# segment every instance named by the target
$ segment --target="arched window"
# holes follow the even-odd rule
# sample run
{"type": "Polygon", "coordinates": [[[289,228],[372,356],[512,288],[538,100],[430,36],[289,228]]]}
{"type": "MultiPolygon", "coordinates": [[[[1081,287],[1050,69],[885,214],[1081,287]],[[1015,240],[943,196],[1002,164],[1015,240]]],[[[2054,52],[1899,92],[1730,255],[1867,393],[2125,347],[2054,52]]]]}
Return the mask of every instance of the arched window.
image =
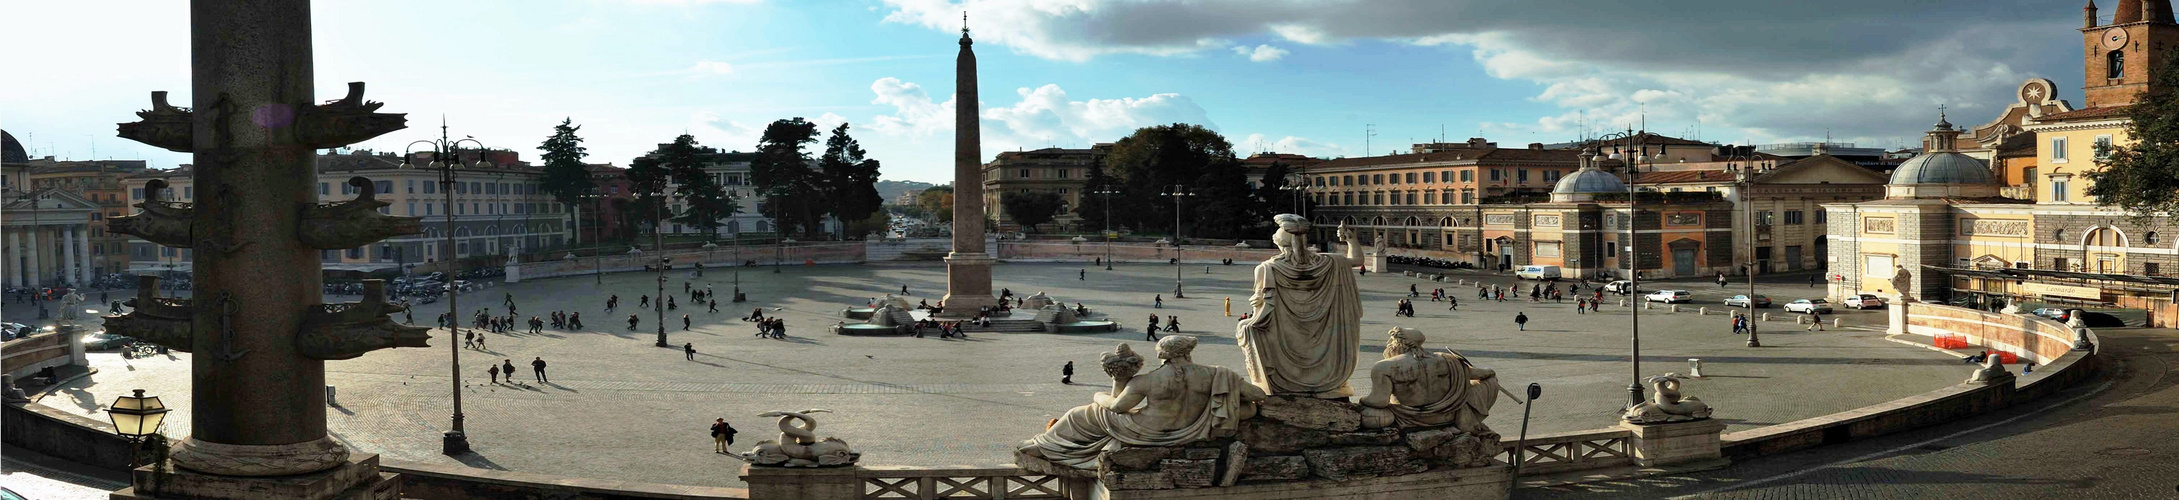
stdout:
{"type": "Polygon", "coordinates": [[[2124,56],[2122,51],[2118,50],[2114,50],[2106,54],[2107,70],[2107,74],[2106,78],[2114,79],[2123,78],[2124,74],[2124,56]]]}

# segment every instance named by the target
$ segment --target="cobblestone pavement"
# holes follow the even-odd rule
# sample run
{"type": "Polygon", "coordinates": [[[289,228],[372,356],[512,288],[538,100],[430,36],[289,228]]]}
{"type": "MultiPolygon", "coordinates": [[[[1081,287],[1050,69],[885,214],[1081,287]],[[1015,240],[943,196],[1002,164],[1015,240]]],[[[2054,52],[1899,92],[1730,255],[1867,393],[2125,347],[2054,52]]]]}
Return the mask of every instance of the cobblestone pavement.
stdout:
{"type": "Polygon", "coordinates": [[[2104,343],[2101,352],[2112,361],[2103,377],[2027,405],[1931,428],[1865,441],[1737,462],[1727,468],[1694,474],[1519,491],[1520,498],[1666,498],[1670,497],[1748,499],[1920,498],[2021,499],[2179,498],[2179,394],[2179,333],[2172,330],[2108,329],[2097,331],[2104,343]]]}
{"type": "MultiPolygon", "coordinates": [[[[841,309],[908,285],[911,302],[943,296],[942,267],[832,266],[747,269],[739,277],[752,302],[701,313],[679,292],[687,273],[674,273],[668,285],[680,308],[669,312],[671,348],[653,348],[655,317],[646,309],[636,332],[625,328],[639,296],[657,293],[653,275],[609,274],[601,287],[590,276],[537,280],[463,295],[463,318],[483,306],[501,312],[505,293],[513,294],[523,315],[580,310],[590,330],[489,334],[488,350],[461,350],[463,412],[475,454],[456,459],[437,453],[452,408],[445,332],[427,349],[380,350],[355,360],[326,363],[338,399],[328,416],[334,437],[357,449],[401,460],[648,482],[737,486],[737,461],[710,453],[705,427],[721,416],[738,426],[740,447],[775,436],[776,423],[755,416],[769,410],[827,408],[819,434],[838,436],[856,446],[870,465],[1011,463],[1010,448],[1110,383],[1095,369],[1097,356],[1123,342],[1150,353],[1141,328],[1146,314],[1179,316],[1185,333],[1204,336],[1197,362],[1238,368],[1241,362],[1223,300],[1232,297],[1235,317],[1246,310],[1248,265],[1182,267],[1188,298],[1170,295],[1174,266],[1138,264],[1107,271],[1065,264],[1007,264],[997,267],[998,285],[1023,295],[1038,291],[1115,316],[1128,330],[1100,335],[981,334],[971,339],[840,337],[823,332],[841,309]],[[757,339],[740,317],[757,307],[788,320],[788,340],[757,339]],[[523,368],[514,383],[486,381],[485,364],[506,359],[523,368]],[[532,356],[547,359],[551,382],[535,382],[525,368],[532,356]],[[1059,366],[1076,361],[1077,384],[1059,384],[1059,366]],[[623,298],[617,315],[602,310],[608,293],[623,298]],[[678,350],[691,341],[700,354],[690,362],[678,350]],[[682,332],[677,316],[686,312],[696,327],[682,332]],[[1165,308],[1152,309],[1153,294],[1165,294],[1165,308]]],[[[1904,397],[1958,382],[1970,368],[1944,355],[1884,340],[1864,324],[1881,320],[1881,312],[1841,311],[1848,328],[1810,333],[1786,321],[1764,323],[1764,349],[1745,348],[1720,313],[1700,316],[1652,309],[1642,314],[1642,374],[1687,371],[1687,358],[1703,358],[1708,378],[1688,382],[1686,392],[1714,403],[1734,430],[1805,418],[1904,397]],[[1850,391],[1806,391],[1806,387],[1856,387],[1850,391]]],[[[1375,272],[1359,280],[1365,290],[1363,366],[1381,356],[1382,333],[1397,324],[1422,329],[1433,347],[1457,349],[1485,368],[1496,369],[1511,391],[1537,381],[1547,388],[1535,411],[1530,433],[1606,428],[1629,397],[1628,307],[1576,316],[1572,304],[1474,300],[1474,289],[1375,272]],[[1392,305],[1413,284],[1423,291],[1416,318],[1394,318],[1392,305]],[[1427,291],[1438,286],[1461,298],[1458,312],[1428,300],[1427,291]],[[1533,318],[1524,333],[1510,319],[1519,311],[1533,318]]],[[[100,373],[65,387],[44,404],[89,415],[129,389],[143,388],[180,410],[189,406],[188,354],[131,360],[103,352],[91,356],[100,373]]],[[[1519,431],[1520,406],[1503,400],[1488,423],[1507,435],[1519,431]]],[[[731,297],[734,270],[714,268],[692,285],[731,297]]],[[[1821,292],[1798,284],[1766,284],[1765,292],[1781,302],[1821,292]]],[[[177,410],[166,428],[175,438],[189,433],[189,415],[177,410]]],[[[419,307],[415,319],[426,324],[446,308],[443,302],[419,307]]],[[[1716,307],[1720,292],[1691,286],[1701,303],[1716,307]]],[[[1366,388],[1366,370],[1354,382],[1366,388]]]]}

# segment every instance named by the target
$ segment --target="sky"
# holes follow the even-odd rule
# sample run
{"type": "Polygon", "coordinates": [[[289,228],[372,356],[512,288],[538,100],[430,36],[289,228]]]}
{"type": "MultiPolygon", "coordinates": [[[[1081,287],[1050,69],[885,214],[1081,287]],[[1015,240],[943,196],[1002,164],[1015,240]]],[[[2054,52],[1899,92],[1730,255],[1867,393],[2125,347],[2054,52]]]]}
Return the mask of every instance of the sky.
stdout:
{"type": "MultiPolygon", "coordinates": [[[[2006,0],[1657,1],[1572,0],[319,0],[312,5],[318,99],[338,99],[348,81],[368,82],[368,99],[387,103],[382,112],[407,113],[410,127],[354,146],[388,152],[436,135],[442,117],[452,133],[537,159],[536,148],[564,117],[579,125],[592,162],[622,165],[684,132],[719,149],[749,151],[768,122],[802,116],[829,130],[842,122],[882,165],[882,178],[943,183],[951,181],[954,65],[962,13],[967,11],[980,67],[983,153],[1112,142],[1139,127],[1180,122],[1204,125],[1226,136],[1239,152],[1273,151],[1323,157],[1391,154],[1419,141],[1481,137],[1507,145],[1565,141],[1645,123],[1650,131],[1722,143],[1753,144],[1824,139],[1888,148],[1914,146],[1944,104],[1957,125],[1992,120],[2026,78],[2051,78],[2063,98],[2080,105],[2080,1],[2006,0]]],[[[149,91],[168,90],[174,103],[189,103],[188,3],[181,0],[1,1],[12,22],[1,34],[10,71],[0,82],[0,124],[39,157],[146,159],[159,169],[190,162],[188,157],[114,137],[114,125],[149,107],[149,91]]]]}

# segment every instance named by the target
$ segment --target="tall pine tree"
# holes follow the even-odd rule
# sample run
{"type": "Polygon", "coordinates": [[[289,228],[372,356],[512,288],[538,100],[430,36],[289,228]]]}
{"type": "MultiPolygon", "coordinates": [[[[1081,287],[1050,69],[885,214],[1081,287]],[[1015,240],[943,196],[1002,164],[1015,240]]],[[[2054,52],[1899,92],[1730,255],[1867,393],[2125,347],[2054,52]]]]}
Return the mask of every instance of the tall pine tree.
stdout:
{"type": "Polygon", "coordinates": [[[716,239],[716,229],[722,225],[722,220],[739,212],[739,202],[727,193],[717,178],[704,171],[705,167],[717,162],[719,154],[716,150],[700,146],[690,135],[683,134],[657,154],[666,163],[669,175],[675,185],[672,196],[681,209],[674,215],[672,222],[704,229],[710,239],[716,239]]]}
{"type": "Polygon", "coordinates": [[[782,236],[800,235],[808,238],[821,227],[821,219],[828,211],[823,207],[831,202],[823,198],[818,172],[811,168],[812,159],[804,147],[815,142],[818,134],[815,124],[798,118],[778,120],[767,126],[761,137],[751,166],[752,180],[765,200],[760,206],[759,213],[772,219],[782,236]]]}
{"type": "MultiPolygon", "coordinates": [[[[865,221],[881,210],[884,201],[876,189],[880,165],[878,160],[867,158],[859,143],[848,134],[849,124],[843,123],[834,129],[826,142],[827,146],[819,161],[819,166],[827,212],[841,221],[865,221]]],[[[849,237],[860,237],[862,234],[848,234],[849,237]]]]}
{"type": "Polygon", "coordinates": [[[2100,204],[2121,208],[2137,222],[2150,217],[2179,215],[2179,52],[2164,58],[2150,76],[2148,90],[2128,109],[2129,121],[2126,131],[2131,140],[2126,144],[2107,147],[2108,157],[2097,162],[2101,168],[2090,170],[2082,174],[2092,182],[2085,191],[2100,204]]]}
{"type": "MultiPolygon", "coordinates": [[[[576,134],[581,127],[572,125],[571,118],[564,118],[562,123],[554,127],[553,133],[540,146],[543,163],[539,189],[557,201],[572,208],[580,206],[583,195],[590,194],[595,187],[583,160],[586,156],[586,149],[581,145],[582,139],[576,134]]],[[[568,213],[572,223],[579,209],[570,209],[568,213]]],[[[577,234],[575,240],[580,240],[581,235],[577,234]]]]}

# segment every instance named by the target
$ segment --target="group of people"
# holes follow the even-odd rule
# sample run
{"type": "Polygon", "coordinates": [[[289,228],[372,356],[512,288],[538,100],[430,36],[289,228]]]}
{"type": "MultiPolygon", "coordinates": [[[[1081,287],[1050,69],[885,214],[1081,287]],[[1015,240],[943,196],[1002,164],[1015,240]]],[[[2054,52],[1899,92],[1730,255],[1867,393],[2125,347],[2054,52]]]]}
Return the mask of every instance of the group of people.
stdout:
{"type": "MultiPolygon", "coordinates": [[[[1146,330],[1146,340],[1151,341],[1159,339],[1155,334],[1160,330],[1160,316],[1151,313],[1148,317],[1148,326],[1146,330]]],[[[1164,331],[1171,333],[1176,333],[1180,332],[1180,325],[1177,316],[1166,316],[1164,319],[1164,331]]]]}
{"type": "MultiPolygon", "coordinates": [[[[938,331],[940,338],[969,338],[966,334],[961,321],[940,321],[927,318],[914,322],[914,337],[923,339],[926,329],[934,329],[938,331]]],[[[987,326],[988,322],[977,324],[980,326],[987,326]]]]}
{"type": "MultiPolygon", "coordinates": [[[[504,376],[504,383],[515,384],[514,376],[515,368],[510,359],[503,359],[503,363],[498,365],[488,365],[488,374],[494,384],[503,383],[501,377],[504,376]]],[[[547,363],[540,357],[534,358],[531,363],[534,379],[540,383],[550,383],[546,371],[547,363]]]]}

